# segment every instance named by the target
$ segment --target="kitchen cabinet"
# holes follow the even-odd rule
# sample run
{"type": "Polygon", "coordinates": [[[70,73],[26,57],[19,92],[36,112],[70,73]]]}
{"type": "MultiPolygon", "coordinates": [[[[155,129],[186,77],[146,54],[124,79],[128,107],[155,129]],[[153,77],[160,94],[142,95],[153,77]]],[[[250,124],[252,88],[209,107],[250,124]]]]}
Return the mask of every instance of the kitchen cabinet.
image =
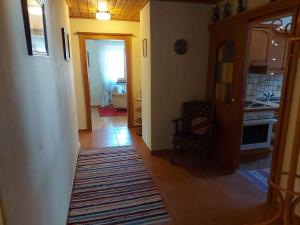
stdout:
{"type": "Polygon", "coordinates": [[[269,48],[268,65],[268,69],[269,73],[275,73],[284,71],[285,64],[285,60],[287,45],[287,41],[285,37],[277,35],[273,33],[271,33],[270,44],[269,48]]]}
{"type": "Polygon", "coordinates": [[[270,40],[270,31],[263,28],[256,28],[252,30],[250,40],[249,59],[251,65],[262,66],[267,65],[268,63],[268,51],[270,40]]]}
{"type": "Polygon", "coordinates": [[[287,39],[284,37],[277,34],[273,32],[270,26],[265,26],[261,27],[255,27],[252,31],[250,37],[249,61],[251,71],[256,68],[263,72],[257,72],[260,73],[266,73],[270,74],[281,73],[284,71],[285,59],[287,47],[287,39]],[[265,67],[265,70],[261,70],[261,67],[265,67]]]}

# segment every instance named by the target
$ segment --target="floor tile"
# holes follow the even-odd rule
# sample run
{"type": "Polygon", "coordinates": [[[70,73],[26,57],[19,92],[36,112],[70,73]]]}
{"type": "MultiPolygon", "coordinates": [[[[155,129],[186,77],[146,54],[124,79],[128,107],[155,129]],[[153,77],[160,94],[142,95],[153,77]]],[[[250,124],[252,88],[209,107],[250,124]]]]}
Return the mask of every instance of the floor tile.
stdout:
{"type": "Polygon", "coordinates": [[[129,132],[118,132],[117,131],[116,136],[118,139],[124,139],[132,137],[131,136],[129,132]]]}
{"type": "Polygon", "coordinates": [[[126,139],[120,138],[122,139],[118,139],[118,142],[120,146],[128,145],[132,145],[133,143],[131,139],[125,138],[126,139]]]}
{"type": "Polygon", "coordinates": [[[91,113],[92,125],[93,129],[109,128],[122,127],[126,127],[127,125],[127,116],[123,116],[105,117],[100,117],[97,107],[91,107],[91,113]]]}

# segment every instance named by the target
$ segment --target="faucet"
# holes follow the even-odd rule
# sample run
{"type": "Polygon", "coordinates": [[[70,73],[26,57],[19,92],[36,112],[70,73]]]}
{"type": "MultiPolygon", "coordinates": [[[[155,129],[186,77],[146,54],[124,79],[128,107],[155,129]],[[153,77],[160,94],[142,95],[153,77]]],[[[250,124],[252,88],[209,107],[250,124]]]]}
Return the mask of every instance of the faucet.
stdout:
{"type": "Polygon", "coordinates": [[[261,88],[259,92],[260,93],[261,91],[266,98],[264,101],[270,101],[270,100],[274,95],[274,93],[264,88],[261,88]]]}

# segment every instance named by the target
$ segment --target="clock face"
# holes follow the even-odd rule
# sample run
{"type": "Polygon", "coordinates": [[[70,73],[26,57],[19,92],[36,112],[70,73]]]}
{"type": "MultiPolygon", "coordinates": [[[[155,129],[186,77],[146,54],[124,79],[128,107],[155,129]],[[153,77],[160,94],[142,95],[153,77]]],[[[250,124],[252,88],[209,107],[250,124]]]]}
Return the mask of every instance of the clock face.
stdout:
{"type": "Polygon", "coordinates": [[[186,40],[182,39],[178,39],[175,43],[174,45],[174,49],[177,54],[179,55],[183,55],[187,53],[188,49],[188,44],[186,40]]]}

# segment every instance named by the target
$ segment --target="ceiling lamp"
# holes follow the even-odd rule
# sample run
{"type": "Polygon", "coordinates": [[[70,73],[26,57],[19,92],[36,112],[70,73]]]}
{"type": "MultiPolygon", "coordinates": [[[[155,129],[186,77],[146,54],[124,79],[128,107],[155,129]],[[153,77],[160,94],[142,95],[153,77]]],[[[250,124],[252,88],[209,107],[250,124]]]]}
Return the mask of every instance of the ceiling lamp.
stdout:
{"type": "Polygon", "coordinates": [[[43,14],[42,8],[39,6],[29,6],[28,9],[28,11],[30,15],[39,16],[43,14]]]}
{"type": "Polygon", "coordinates": [[[111,14],[107,11],[97,11],[95,15],[97,20],[106,20],[106,21],[111,19],[111,14]]]}
{"type": "Polygon", "coordinates": [[[97,8],[99,9],[96,13],[95,15],[97,20],[102,20],[106,21],[111,19],[111,14],[109,13],[107,9],[107,5],[106,2],[102,2],[102,0],[99,4],[97,1],[97,8]]]}

